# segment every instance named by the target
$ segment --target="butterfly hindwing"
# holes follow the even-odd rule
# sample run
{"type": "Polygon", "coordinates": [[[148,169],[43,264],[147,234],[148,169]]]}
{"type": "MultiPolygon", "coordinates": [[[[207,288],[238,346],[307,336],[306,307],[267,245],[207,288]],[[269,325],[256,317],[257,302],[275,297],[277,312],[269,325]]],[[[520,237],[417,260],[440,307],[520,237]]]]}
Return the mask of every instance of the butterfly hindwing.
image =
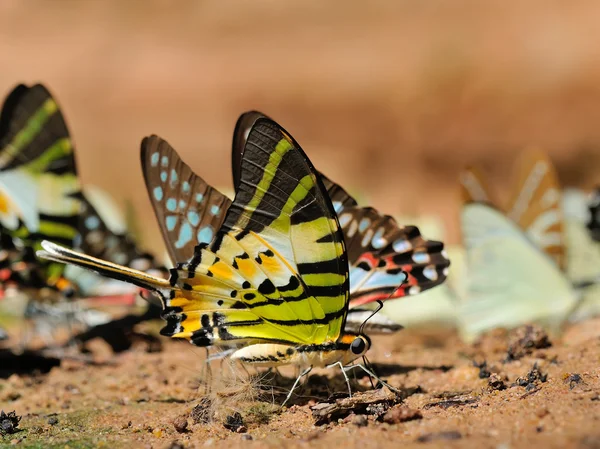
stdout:
{"type": "Polygon", "coordinates": [[[200,243],[210,243],[223,222],[225,214],[231,203],[229,199],[204,181],[201,177],[197,176],[168,143],[155,135],[142,140],[141,150],[142,168],[149,196],[159,223],[171,260],[175,263],[189,260],[194,254],[194,247],[200,243]]]}

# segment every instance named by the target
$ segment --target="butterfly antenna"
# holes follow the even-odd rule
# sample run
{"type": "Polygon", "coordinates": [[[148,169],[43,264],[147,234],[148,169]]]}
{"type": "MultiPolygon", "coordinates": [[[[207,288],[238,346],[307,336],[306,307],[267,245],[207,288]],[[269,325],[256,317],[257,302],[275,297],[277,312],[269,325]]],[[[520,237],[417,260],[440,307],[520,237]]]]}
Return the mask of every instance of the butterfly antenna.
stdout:
{"type": "Polygon", "coordinates": [[[378,305],[377,307],[370,316],[366,318],[360,326],[359,329],[359,334],[363,334],[363,331],[364,327],[369,320],[382,309],[384,303],[380,300],[378,300],[376,301],[378,305]]]}

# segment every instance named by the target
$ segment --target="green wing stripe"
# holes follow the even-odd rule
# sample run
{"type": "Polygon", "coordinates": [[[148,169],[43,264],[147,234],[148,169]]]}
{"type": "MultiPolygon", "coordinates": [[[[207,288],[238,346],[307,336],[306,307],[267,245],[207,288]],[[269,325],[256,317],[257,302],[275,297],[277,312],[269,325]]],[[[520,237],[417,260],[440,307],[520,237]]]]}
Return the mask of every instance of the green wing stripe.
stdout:
{"type": "Polygon", "coordinates": [[[7,99],[4,105],[1,117],[2,124],[0,128],[0,170],[9,170],[24,166],[36,173],[45,171],[60,174],[67,172],[76,173],[72,146],[67,127],[57,104],[45,87],[38,85],[28,87],[21,85],[16,88],[7,99]]]}
{"type": "Polygon", "coordinates": [[[18,132],[5,149],[0,160],[0,165],[5,165],[5,162],[11,159],[16,159],[19,155],[23,148],[30,144],[41,131],[48,120],[57,110],[57,104],[51,99],[47,99],[42,105],[31,117],[27,122],[24,129],[18,132]]]}
{"type": "MultiPolygon", "coordinates": [[[[16,229],[12,228],[7,231],[11,236],[20,238],[25,246],[38,249],[43,239],[49,239],[73,246],[78,232],[78,221],[81,210],[80,187],[75,168],[74,149],[63,117],[55,101],[45,87],[38,85],[30,87],[19,84],[5,100],[0,118],[0,176],[5,190],[13,199],[17,207],[24,211],[23,221],[16,229]]],[[[65,266],[51,262],[40,263],[43,277],[49,278],[58,276],[65,266]]]]}
{"type": "MultiPolygon", "coordinates": [[[[269,119],[259,118],[255,122],[248,136],[240,167],[240,179],[236,197],[225,219],[223,229],[237,234],[241,243],[249,232],[255,233],[299,274],[307,294],[317,300],[326,316],[330,318],[328,338],[336,339],[339,334],[346,314],[348,285],[348,270],[343,238],[331,203],[313,167],[297,143],[281,128],[269,119]]],[[[218,249],[218,238],[213,249],[218,249]]]]}

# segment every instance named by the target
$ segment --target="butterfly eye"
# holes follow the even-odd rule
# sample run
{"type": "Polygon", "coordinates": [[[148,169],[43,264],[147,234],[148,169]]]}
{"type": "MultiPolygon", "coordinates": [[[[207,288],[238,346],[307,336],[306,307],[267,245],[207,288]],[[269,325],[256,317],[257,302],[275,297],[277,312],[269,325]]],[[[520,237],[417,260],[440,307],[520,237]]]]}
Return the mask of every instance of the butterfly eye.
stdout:
{"type": "Polygon", "coordinates": [[[360,337],[358,337],[354,339],[354,340],[351,344],[351,350],[354,354],[359,355],[363,353],[365,351],[366,347],[366,343],[364,339],[360,337]]]}

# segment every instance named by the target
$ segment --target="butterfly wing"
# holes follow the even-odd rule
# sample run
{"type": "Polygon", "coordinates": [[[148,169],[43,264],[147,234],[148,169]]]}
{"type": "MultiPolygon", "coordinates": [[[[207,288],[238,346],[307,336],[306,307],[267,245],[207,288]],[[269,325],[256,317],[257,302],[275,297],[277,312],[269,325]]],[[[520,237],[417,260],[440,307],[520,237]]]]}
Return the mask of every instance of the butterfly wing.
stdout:
{"type": "Polygon", "coordinates": [[[468,204],[473,202],[484,203],[495,205],[497,204],[487,185],[484,180],[485,178],[480,170],[475,167],[467,167],[460,175],[460,193],[462,204],[468,204]]]}
{"type": "Polygon", "coordinates": [[[282,128],[269,119],[259,118],[251,127],[241,160],[239,182],[235,199],[229,209],[224,223],[211,244],[199,246],[193,259],[179,268],[177,282],[182,291],[166,301],[167,327],[163,334],[191,339],[197,345],[249,341],[278,341],[316,344],[337,339],[343,327],[348,305],[348,269],[342,234],[330,201],[312,165],[298,145],[282,128]]]}
{"type": "Polygon", "coordinates": [[[231,202],[228,198],[206,183],[201,177],[197,176],[168,143],[155,135],[142,140],[141,151],[142,168],[149,196],[171,259],[174,263],[186,261],[192,258],[195,246],[201,243],[210,243],[221,226],[231,202]]]}
{"type": "MultiPolygon", "coordinates": [[[[392,217],[380,215],[375,209],[358,207],[356,200],[343,188],[319,172],[323,184],[333,205],[334,210],[340,217],[344,216],[344,221],[339,221],[344,233],[350,265],[350,276],[351,308],[381,299],[404,296],[412,286],[412,292],[428,289],[442,282],[445,277],[444,270],[450,262],[442,255],[443,244],[436,242],[426,242],[420,235],[418,229],[411,227],[407,233],[400,229],[392,217]],[[385,238],[394,237],[398,248],[402,240],[401,252],[390,250],[391,245],[384,249],[381,245],[385,238]],[[430,262],[425,262],[426,256],[418,263],[410,258],[413,251],[431,252],[430,262]],[[408,275],[410,283],[403,285],[407,278],[406,269],[414,272],[408,275]],[[371,224],[358,232],[359,224],[363,226],[367,222],[371,224]]],[[[240,163],[248,130],[257,120],[267,116],[254,111],[242,115],[237,122],[234,134],[232,153],[232,170],[235,186],[239,185],[240,171],[240,163]]]]}
{"type": "Polygon", "coordinates": [[[423,239],[418,228],[413,226],[400,227],[391,216],[381,214],[375,209],[368,207],[359,207],[354,199],[340,186],[323,175],[321,176],[338,216],[344,235],[350,266],[350,308],[356,307],[373,301],[397,298],[429,289],[442,283],[446,278],[449,261],[444,252],[442,243],[423,239]]]}
{"type": "MultiPolygon", "coordinates": [[[[249,131],[254,123],[260,118],[269,119],[266,115],[256,111],[252,111],[241,115],[236,124],[234,132],[232,148],[232,166],[233,184],[236,189],[239,183],[240,177],[241,161],[249,131]]],[[[338,213],[342,207],[357,206],[356,200],[347,193],[343,188],[320,173],[321,180],[332,202],[335,212],[338,213]]]]}
{"type": "Polygon", "coordinates": [[[526,232],[533,242],[551,257],[562,269],[564,266],[565,255],[564,236],[564,223],[561,205],[561,192],[556,171],[549,157],[541,151],[528,151],[521,157],[517,166],[515,187],[507,211],[507,216],[517,223],[526,232]]]}
{"type": "MultiPolygon", "coordinates": [[[[41,84],[30,87],[19,85],[6,99],[0,118],[0,190],[12,199],[18,209],[21,220],[18,228],[8,229],[11,234],[21,239],[25,245],[39,250],[42,239],[47,238],[72,246],[77,234],[78,215],[81,209],[79,183],[77,178],[72,143],[63,117],[56,103],[48,91],[41,84]]],[[[45,268],[49,279],[56,279],[62,272],[63,266],[49,263],[45,268]]]]}
{"type": "Polygon", "coordinates": [[[576,297],[569,282],[549,257],[537,248],[517,225],[499,211],[485,204],[473,203],[464,206],[461,215],[461,225],[464,244],[466,248],[469,277],[466,297],[460,302],[458,316],[461,323],[461,331],[465,338],[470,339],[487,330],[497,327],[511,328],[524,323],[535,321],[555,327],[562,323],[576,304],[576,297]]]}
{"type": "Polygon", "coordinates": [[[241,163],[246,143],[250,130],[257,120],[262,118],[269,119],[267,116],[257,111],[250,111],[241,115],[237,120],[234,131],[232,145],[232,173],[234,190],[237,190],[241,174],[241,163]]]}

